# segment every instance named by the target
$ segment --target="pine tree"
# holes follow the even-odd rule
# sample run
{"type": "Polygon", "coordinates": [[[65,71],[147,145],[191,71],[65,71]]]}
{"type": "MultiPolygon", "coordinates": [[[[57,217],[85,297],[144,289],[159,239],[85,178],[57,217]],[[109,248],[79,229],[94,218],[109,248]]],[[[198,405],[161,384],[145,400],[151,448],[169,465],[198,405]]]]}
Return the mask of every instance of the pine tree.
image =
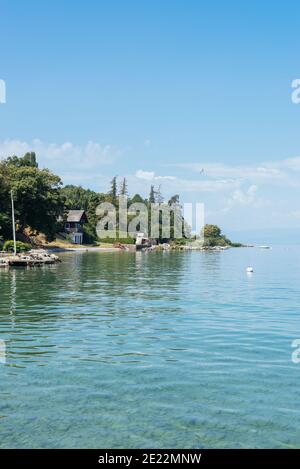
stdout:
{"type": "Polygon", "coordinates": [[[112,203],[115,204],[117,203],[117,176],[114,176],[112,180],[111,181],[111,188],[109,194],[110,198],[112,203]]]}
{"type": "Polygon", "coordinates": [[[155,192],[154,187],[155,186],[151,185],[149,197],[149,201],[150,205],[151,203],[155,203],[155,192]]]}
{"type": "Polygon", "coordinates": [[[164,201],[164,199],[161,192],[161,185],[159,185],[157,190],[156,193],[156,199],[157,203],[162,204],[164,201]]]}
{"type": "Polygon", "coordinates": [[[125,177],[124,177],[122,182],[120,186],[120,195],[125,196],[127,196],[128,192],[127,187],[127,182],[125,177]]]}
{"type": "Polygon", "coordinates": [[[180,195],[176,194],[174,195],[169,199],[168,204],[169,206],[178,205],[179,203],[179,196],[180,195]]]}

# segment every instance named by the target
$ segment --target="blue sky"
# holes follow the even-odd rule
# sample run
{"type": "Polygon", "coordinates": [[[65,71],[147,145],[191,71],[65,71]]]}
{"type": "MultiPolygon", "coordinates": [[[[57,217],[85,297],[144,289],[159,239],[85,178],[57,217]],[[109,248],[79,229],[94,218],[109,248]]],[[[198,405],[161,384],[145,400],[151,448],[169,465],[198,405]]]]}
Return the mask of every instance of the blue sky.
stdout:
{"type": "Polygon", "coordinates": [[[291,102],[291,81],[300,77],[299,22],[300,6],[298,2],[253,2],[155,1],[70,1],[0,0],[0,79],[5,80],[7,88],[7,104],[0,104],[0,158],[12,153],[21,154],[29,149],[37,151],[40,166],[46,166],[60,174],[65,183],[75,183],[101,191],[106,190],[113,174],[127,177],[130,191],[147,194],[151,183],[161,186],[166,197],[178,192],[183,202],[205,202],[207,221],[218,223],[225,229],[299,228],[300,224],[299,190],[300,186],[300,106],[291,102]]]}

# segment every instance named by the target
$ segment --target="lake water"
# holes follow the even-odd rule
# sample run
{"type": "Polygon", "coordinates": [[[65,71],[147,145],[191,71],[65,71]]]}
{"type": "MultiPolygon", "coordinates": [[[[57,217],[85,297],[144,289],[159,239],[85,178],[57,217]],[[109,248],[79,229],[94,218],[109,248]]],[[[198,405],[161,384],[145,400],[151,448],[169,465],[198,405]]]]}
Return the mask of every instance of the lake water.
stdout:
{"type": "Polygon", "coordinates": [[[63,262],[58,265],[26,270],[22,269],[0,270],[0,338],[6,342],[6,363],[0,363],[0,446],[4,448],[120,448],[151,448],[300,447],[300,365],[292,362],[292,341],[300,336],[300,247],[276,247],[272,250],[238,249],[212,253],[191,252],[181,253],[81,253],[61,255],[63,262]],[[255,270],[252,276],[246,275],[246,266],[252,264],[255,270]]]}

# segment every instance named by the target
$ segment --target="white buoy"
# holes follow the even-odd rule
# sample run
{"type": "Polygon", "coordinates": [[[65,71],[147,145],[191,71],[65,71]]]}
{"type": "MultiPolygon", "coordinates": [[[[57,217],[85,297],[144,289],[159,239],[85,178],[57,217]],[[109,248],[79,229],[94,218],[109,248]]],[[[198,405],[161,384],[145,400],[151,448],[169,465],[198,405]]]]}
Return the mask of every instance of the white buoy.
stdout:
{"type": "Polygon", "coordinates": [[[248,273],[253,273],[253,269],[250,265],[249,268],[248,266],[246,270],[247,272],[248,273]]]}

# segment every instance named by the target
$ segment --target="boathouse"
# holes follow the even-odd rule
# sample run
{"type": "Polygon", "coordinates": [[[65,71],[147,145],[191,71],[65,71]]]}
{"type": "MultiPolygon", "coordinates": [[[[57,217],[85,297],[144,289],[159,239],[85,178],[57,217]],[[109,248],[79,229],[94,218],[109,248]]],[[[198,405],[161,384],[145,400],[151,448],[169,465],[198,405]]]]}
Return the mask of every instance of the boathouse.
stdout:
{"type": "Polygon", "coordinates": [[[84,210],[68,210],[67,216],[64,227],[65,231],[70,239],[74,244],[83,244],[83,225],[87,222],[87,218],[86,214],[84,210]]]}

